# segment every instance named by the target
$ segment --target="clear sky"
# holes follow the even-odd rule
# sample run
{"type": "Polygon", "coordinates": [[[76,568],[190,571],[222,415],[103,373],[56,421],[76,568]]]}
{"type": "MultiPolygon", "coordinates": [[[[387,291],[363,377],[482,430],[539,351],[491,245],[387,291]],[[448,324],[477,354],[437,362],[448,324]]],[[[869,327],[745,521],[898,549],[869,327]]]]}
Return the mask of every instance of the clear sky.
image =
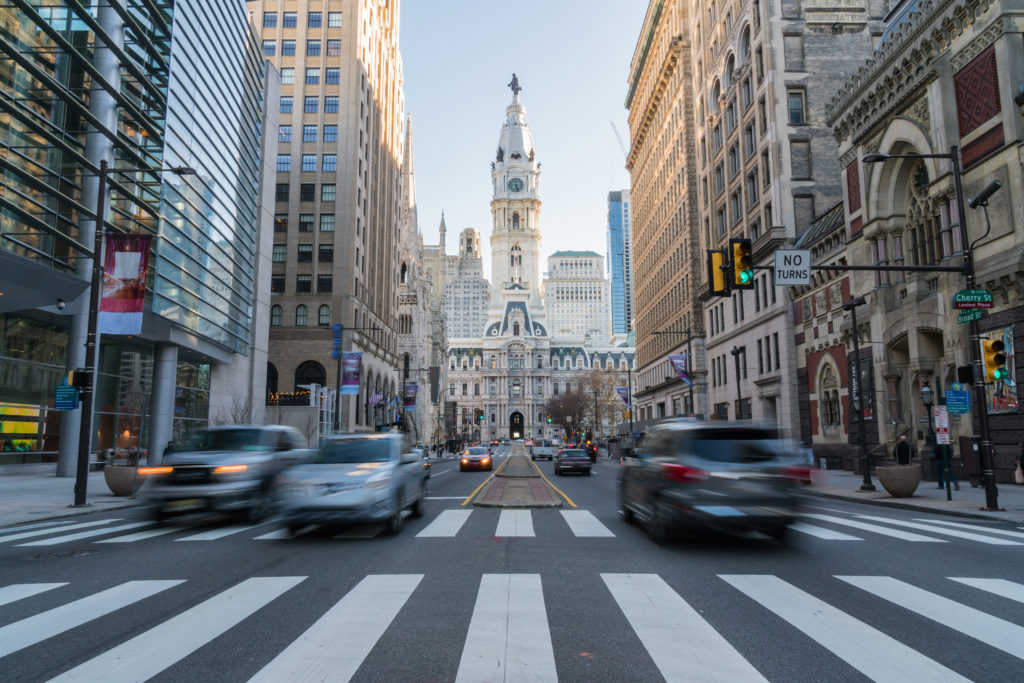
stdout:
{"type": "Polygon", "coordinates": [[[606,254],[607,192],[630,187],[625,158],[611,126],[612,120],[628,147],[629,133],[624,105],[630,63],[647,7],[645,0],[403,0],[401,7],[400,41],[403,59],[406,113],[411,115],[419,224],[426,244],[436,244],[442,209],[446,220],[448,253],[456,253],[458,232],[474,226],[483,236],[485,274],[490,274],[490,166],[512,94],[507,85],[515,71],[523,89],[521,95],[541,166],[541,194],[542,270],[546,269],[546,257],[557,250],[587,249],[606,254]]]}

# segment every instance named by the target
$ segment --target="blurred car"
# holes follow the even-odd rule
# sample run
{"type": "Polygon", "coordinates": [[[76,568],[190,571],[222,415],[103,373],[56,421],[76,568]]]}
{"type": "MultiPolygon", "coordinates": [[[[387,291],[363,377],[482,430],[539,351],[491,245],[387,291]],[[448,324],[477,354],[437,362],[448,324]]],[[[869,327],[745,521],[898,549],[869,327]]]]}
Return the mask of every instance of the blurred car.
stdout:
{"type": "Polygon", "coordinates": [[[386,521],[388,533],[397,534],[403,526],[403,511],[408,508],[417,517],[424,515],[428,469],[424,466],[421,454],[408,446],[404,435],[396,433],[345,434],[326,438],[312,454],[282,477],[280,491],[280,510],[289,530],[293,534],[308,524],[347,524],[386,521]]]}
{"type": "Polygon", "coordinates": [[[593,463],[584,449],[562,449],[555,455],[553,465],[554,471],[556,475],[561,475],[567,472],[577,472],[590,476],[593,463]]]}
{"type": "Polygon", "coordinates": [[[544,439],[537,439],[531,449],[531,459],[535,460],[544,459],[553,460],[555,450],[551,440],[544,439]]]}
{"type": "Polygon", "coordinates": [[[583,448],[586,452],[592,463],[596,463],[597,459],[597,447],[593,444],[588,443],[583,446],[583,448]]]}
{"type": "Polygon", "coordinates": [[[660,541],[677,532],[727,532],[760,531],[774,538],[783,538],[797,513],[794,484],[809,474],[795,459],[796,454],[790,443],[780,438],[774,427],[751,425],[719,425],[691,420],[664,422],[652,429],[620,471],[618,487],[621,510],[627,521],[640,520],[655,540],[660,541]]]}
{"type": "Polygon", "coordinates": [[[491,446],[495,446],[499,445],[499,441],[496,439],[492,439],[494,440],[491,440],[489,445],[491,446]]]}
{"type": "Polygon", "coordinates": [[[529,447],[533,446],[534,442],[535,441],[531,438],[526,438],[524,442],[524,446],[529,447]]]}
{"type": "Polygon", "coordinates": [[[460,470],[464,471],[476,469],[483,469],[489,471],[493,469],[492,453],[488,448],[482,447],[470,447],[465,449],[461,457],[460,464],[460,470]]]}
{"type": "Polygon", "coordinates": [[[187,444],[165,454],[160,465],[139,468],[138,472],[148,481],[140,493],[150,501],[153,515],[158,522],[172,515],[204,511],[243,511],[252,523],[263,521],[273,510],[275,486],[280,474],[307,452],[305,440],[295,428],[276,425],[234,425],[211,428],[197,432],[187,444]]]}

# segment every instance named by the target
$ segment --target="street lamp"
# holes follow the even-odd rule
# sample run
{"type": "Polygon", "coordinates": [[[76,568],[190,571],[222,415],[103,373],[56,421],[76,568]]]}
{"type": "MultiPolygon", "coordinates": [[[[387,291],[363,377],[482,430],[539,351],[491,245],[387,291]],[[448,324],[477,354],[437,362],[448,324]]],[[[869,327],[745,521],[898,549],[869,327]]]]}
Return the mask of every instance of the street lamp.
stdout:
{"type": "Polygon", "coordinates": [[[934,447],[935,443],[935,434],[933,428],[933,420],[932,407],[934,404],[934,391],[930,386],[928,380],[924,380],[923,385],[920,391],[920,398],[926,410],[928,419],[928,428],[925,441],[927,446],[934,447]]]}
{"type": "Polygon", "coordinates": [[[865,297],[861,296],[844,303],[843,310],[851,312],[851,318],[854,352],[853,381],[850,386],[856,386],[856,396],[852,397],[851,403],[857,415],[858,427],[858,438],[861,450],[863,482],[859,491],[875,491],[876,489],[872,483],[870,469],[870,459],[867,448],[863,415],[864,397],[864,388],[861,381],[859,337],[856,314],[856,308],[867,303],[865,297]]]}
{"type": "Polygon", "coordinates": [[[180,166],[165,168],[109,168],[106,158],[100,160],[98,175],[92,266],[91,276],[84,371],[86,378],[85,386],[80,388],[81,414],[76,477],[74,489],[74,507],[86,507],[89,455],[91,447],[93,398],[95,391],[95,371],[96,341],[104,265],[102,256],[103,234],[106,204],[105,200],[107,175],[111,173],[130,172],[143,172],[155,174],[170,172],[181,176],[197,174],[195,170],[187,166],[180,166]]]}
{"type": "MultiPolygon", "coordinates": [[[[686,337],[687,353],[687,374],[692,377],[692,369],[694,365],[692,350],[692,339],[694,334],[701,336],[705,333],[700,330],[693,331],[688,327],[683,330],[656,330],[651,332],[652,335],[682,335],[686,337]]],[[[692,382],[689,385],[689,392],[690,412],[695,412],[694,390],[692,382]]]]}
{"type": "MultiPolygon", "coordinates": [[[[988,409],[985,396],[985,380],[980,347],[981,338],[978,320],[970,320],[969,328],[971,363],[973,370],[973,390],[980,431],[979,452],[982,467],[986,498],[986,506],[983,510],[999,511],[991,447],[991,438],[988,420],[988,409]]],[[[963,257],[961,271],[965,278],[967,289],[976,289],[976,281],[972,249],[968,240],[958,147],[953,145],[948,154],[870,154],[863,157],[863,163],[885,162],[890,159],[945,159],[950,161],[952,168],[958,220],[960,227],[960,245],[963,257]]],[[[971,208],[987,205],[988,198],[999,189],[991,184],[971,201],[971,208]]]]}
{"type": "Polygon", "coordinates": [[[740,356],[745,354],[745,349],[735,346],[729,351],[734,358],[734,363],[736,378],[737,390],[736,420],[743,419],[742,405],[741,378],[740,356]]]}

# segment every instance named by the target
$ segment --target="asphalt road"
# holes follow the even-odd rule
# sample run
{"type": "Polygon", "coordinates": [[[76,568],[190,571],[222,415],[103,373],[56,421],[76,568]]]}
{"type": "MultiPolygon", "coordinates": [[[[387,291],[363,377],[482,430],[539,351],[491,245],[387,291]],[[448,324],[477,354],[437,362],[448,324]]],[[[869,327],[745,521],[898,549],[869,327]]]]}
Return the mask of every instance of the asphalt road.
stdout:
{"type": "Polygon", "coordinates": [[[143,510],[133,509],[0,529],[0,680],[159,680],[163,681],[324,680],[399,681],[503,680],[624,681],[697,680],[847,681],[874,680],[1020,680],[1024,655],[1024,528],[808,497],[801,525],[784,544],[758,537],[705,540],[681,539],[659,547],[618,514],[615,489],[618,464],[602,459],[591,476],[552,476],[550,462],[539,466],[567,500],[562,509],[516,511],[478,508],[463,502],[490,474],[458,471],[457,460],[434,461],[427,514],[391,538],[378,527],[307,531],[291,539],[278,533],[279,522],[250,526],[224,518],[191,518],[154,530],[143,510]]]}

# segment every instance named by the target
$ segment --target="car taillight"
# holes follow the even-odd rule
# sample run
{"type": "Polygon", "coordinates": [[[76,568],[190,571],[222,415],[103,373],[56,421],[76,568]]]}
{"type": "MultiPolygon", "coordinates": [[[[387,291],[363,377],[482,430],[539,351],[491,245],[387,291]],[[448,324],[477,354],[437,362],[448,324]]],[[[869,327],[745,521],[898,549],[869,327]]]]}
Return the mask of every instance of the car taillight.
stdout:
{"type": "Polygon", "coordinates": [[[137,469],[138,475],[153,475],[168,474],[172,472],[174,468],[169,466],[160,466],[158,467],[142,467],[137,469]]]}
{"type": "Polygon", "coordinates": [[[803,482],[811,479],[810,468],[797,466],[783,467],[779,472],[783,477],[796,482],[803,482]]]}
{"type": "Polygon", "coordinates": [[[663,475],[667,480],[682,483],[691,483],[703,481],[708,478],[708,474],[704,471],[699,469],[677,464],[663,464],[662,469],[663,475]]]}

